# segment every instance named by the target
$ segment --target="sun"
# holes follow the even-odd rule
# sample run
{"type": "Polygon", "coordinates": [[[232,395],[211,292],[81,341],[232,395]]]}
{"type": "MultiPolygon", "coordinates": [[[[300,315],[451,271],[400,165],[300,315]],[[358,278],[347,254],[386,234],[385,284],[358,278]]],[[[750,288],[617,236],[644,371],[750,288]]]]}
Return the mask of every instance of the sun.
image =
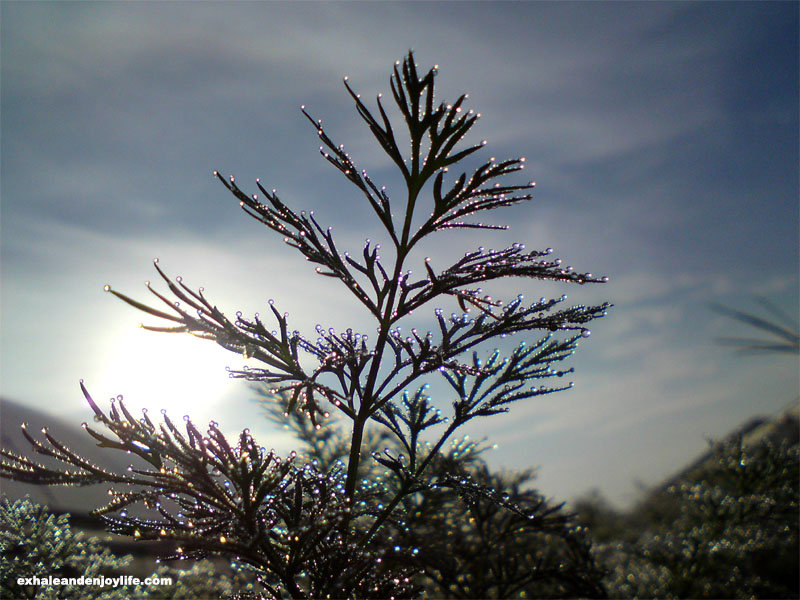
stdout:
{"type": "Polygon", "coordinates": [[[172,417],[188,414],[194,416],[204,413],[204,408],[219,401],[237,382],[230,380],[226,366],[236,367],[238,361],[236,356],[213,343],[187,335],[151,332],[137,327],[126,327],[113,337],[109,347],[104,348],[101,371],[86,383],[91,393],[123,395],[128,406],[146,408],[151,411],[166,409],[172,417]]]}

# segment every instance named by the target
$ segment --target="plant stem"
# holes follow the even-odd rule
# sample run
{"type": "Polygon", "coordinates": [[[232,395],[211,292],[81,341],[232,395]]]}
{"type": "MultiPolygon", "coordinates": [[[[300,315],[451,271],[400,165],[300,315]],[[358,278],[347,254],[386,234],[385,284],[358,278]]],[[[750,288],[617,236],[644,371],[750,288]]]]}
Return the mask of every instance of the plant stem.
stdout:
{"type": "Polygon", "coordinates": [[[348,462],[346,483],[345,484],[345,492],[348,502],[352,503],[354,496],[357,479],[357,475],[360,458],[360,452],[362,444],[365,419],[359,414],[354,421],[353,429],[351,437],[350,453],[348,462]]]}
{"type": "Polygon", "coordinates": [[[409,250],[408,241],[414,207],[418,196],[418,190],[409,187],[408,208],[400,243],[397,248],[397,252],[394,273],[391,281],[387,282],[389,290],[379,330],[379,334],[375,349],[375,353],[365,387],[361,405],[354,423],[351,439],[351,446],[345,488],[346,497],[351,503],[354,498],[360,454],[363,437],[363,430],[366,422],[375,403],[373,393],[390,328],[395,321],[394,307],[398,286],[398,279],[402,272],[403,264],[409,250]]]}

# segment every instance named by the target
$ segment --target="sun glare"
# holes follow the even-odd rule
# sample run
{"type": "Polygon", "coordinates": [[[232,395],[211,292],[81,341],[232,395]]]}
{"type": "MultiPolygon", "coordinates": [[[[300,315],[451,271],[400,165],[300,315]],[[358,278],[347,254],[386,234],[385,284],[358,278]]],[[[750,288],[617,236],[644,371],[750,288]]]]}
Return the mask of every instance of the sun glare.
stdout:
{"type": "Polygon", "coordinates": [[[197,339],[185,334],[168,334],[151,332],[135,327],[129,327],[113,338],[112,347],[105,350],[102,371],[97,374],[95,380],[87,380],[87,385],[97,400],[102,399],[101,394],[116,396],[121,394],[129,406],[147,408],[152,411],[166,409],[172,417],[178,418],[184,414],[198,417],[205,407],[216,402],[235,384],[229,377],[225,366],[237,366],[237,357],[212,342],[197,339]]]}

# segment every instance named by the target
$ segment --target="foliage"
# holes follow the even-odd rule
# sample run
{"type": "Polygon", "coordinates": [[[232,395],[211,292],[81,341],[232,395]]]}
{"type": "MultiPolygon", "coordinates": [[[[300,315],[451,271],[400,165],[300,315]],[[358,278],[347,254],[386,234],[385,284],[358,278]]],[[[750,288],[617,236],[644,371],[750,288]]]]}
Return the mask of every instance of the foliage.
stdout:
{"type": "Polygon", "coordinates": [[[780,353],[797,354],[800,350],[800,331],[796,320],[787,315],[766,298],[760,298],[759,303],[772,314],[772,321],[754,313],[739,310],[716,304],[712,305],[712,309],[721,314],[755,328],[772,337],[767,339],[759,338],[724,337],[719,340],[723,344],[737,347],[741,353],[756,353],[761,354],[780,353]]]}
{"type": "Polygon", "coordinates": [[[201,600],[231,596],[236,591],[251,588],[246,572],[220,570],[210,561],[195,561],[188,570],[162,564],[150,577],[170,578],[173,585],[134,585],[126,582],[114,587],[62,584],[18,585],[17,578],[92,578],[104,575],[109,578],[117,578],[124,575],[132,557],[118,557],[97,537],[86,538],[82,532],[73,530],[69,522],[69,515],[54,515],[44,507],[33,503],[27,498],[12,502],[4,496],[0,503],[0,598],[47,600],[51,599],[74,598],[105,600],[127,600],[131,598],[201,600]]]}
{"type": "MultiPolygon", "coordinates": [[[[425,598],[513,598],[604,597],[605,591],[599,582],[604,572],[595,565],[585,533],[573,516],[527,487],[533,478],[531,472],[504,474],[491,472],[483,458],[484,449],[479,443],[456,439],[430,463],[431,479],[438,482],[438,494],[409,494],[401,503],[405,517],[402,523],[387,523],[376,537],[386,545],[397,544],[411,549],[418,580],[425,598]]],[[[287,427],[302,442],[299,451],[305,461],[322,466],[334,467],[346,458],[346,440],[334,419],[328,419],[319,430],[295,412],[285,419],[284,405],[262,389],[259,395],[268,418],[287,427]]],[[[399,442],[382,431],[370,430],[365,450],[376,457],[369,472],[362,474],[365,480],[379,481],[392,475],[384,463],[400,452],[399,442]]],[[[381,501],[392,500],[385,493],[381,501]]]]}
{"type": "Polygon", "coordinates": [[[201,560],[192,563],[188,568],[181,568],[170,565],[162,565],[153,573],[152,577],[172,579],[173,585],[159,585],[139,586],[132,595],[149,599],[178,600],[208,600],[212,598],[231,598],[240,594],[244,597],[249,594],[253,597],[257,597],[253,590],[254,586],[249,577],[247,571],[222,569],[211,560],[201,560]]]}
{"type": "Polygon", "coordinates": [[[101,544],[97,538],[85,538],[81,532],[73,532],[66,515],[56,516],[25,498],[12,502],[5,496],[0,501],[0,597],[20,599],[54,600],[62,598],[81,598],[103,600],[126,600],[130,597],[127,588],[113,588],[90,586],[41,584],[37,585],[17,584],[18,578],[70,578],[107,576],[112,577],[117,576],[120,569],[130,562],[130,557],[117,557],[101,544]]]}
{"type": "MultiPolygon", "coordinates": [[[[595,546],[599,561],[610,571],[606,581],[610,595],[622,598],[645,597],[672,598],[798,598],[799,565],[798,524],[800,520],[798,478],[798,444],[766,442],[747,447],[739,439],[716,446],[712,459],[659,493],[654,494],[624,521],[617,537],[595,546]]],[[[596,513],[595,523],[604,519],[596,513]]]]}
{"type": "Polygon", "coordinates": [[[422,496],[408,503],[409,518],[405,535],[398,536],[407,545],[419,548],[418,562],[425,577],[425,589],[432,598],[522,598],[605,597],[605,591],[600,583],[602,572],[593,562],[589,543],[580,527],[575,526],[572,515],[565,513],[560,505],[552,505],[536,493],[521,487],[530,481],[530,473],[511,476],[491,473],[485,465],[480,463],[467,471],[477,487],[470,493],[454,489],[442,494],[422,496]]]}
{"type": "Polygon", "coordinates": [[[134,307],[167,323],[145,328],[162,332],[187,332],[259,361],[261,366],[232,372],[232,376],[265,383],[275,398],[286,398],[285,414],[303,413],[316,433],[332,409],[347,425],[341,463],[326,458],[304,463],[294,452],[284,460],[258,445],[247,430],[230,444],[213,421],[205,433],[188,420],[181,429],[164,414],[162,424],[132,415],[120,399],[106,413],[81,389],[105,432],[83,425],[100,446],[127,452],[143,460],[125,473],[111,473],[72,452],[44,430],[44,443],[22,430],[35,451],[69,465],[67,470],[52,468],[3,449],[2,476],[43,484],[115,484],[109,504],[97,510],[112,531],[143,540],[161,540],[171,557],[229,556],[255,570],[267,597],[414,597],[427,576],[444,592],[455,595],[512,594],[531,588],[544,571],[533,569],[550,550],[513,556],[530,542],[544,540],[550,531],[563,536],[565,561],[544,577],[562,578],[562,584],[542,588],[541,594],[602,593],[571,566],[588,562],[579,535],[568,531],[566,518],[535,494],[517,491],[524,479],[501,479],[479,468],[468,470],[442,450],[457,430],[474,419],[506,412],[512,403],[568,388],[545,383],[572,371],[552,368],[573,353],[589,322],[604,314],[609,305],[562,307],[567,296],[525,304],[521,295],[507,302],[494,299],[480,287],[512,277],[582,284],[607,279],[575,271],[550,258],[552,250],[527,251],[521,243],[499,250],[476,249],[440,271],[426,258],[420,279],[408,269],[422,241],[449,229],[504,229],[470,220],[476,214],[529,201],[534,183],[506,183],[504,177],[523,169],[524,159],[496,161],[493,157],[473,170],[451,176],[450,169],[484,145],[458,146],[480,116],[463,108],[466,95],[449,104],[434,102],[435,69],[421,75],[411,53],[394,67],[389,86],[407,131],[410,154],[406,156],[379,95],[376,117],[345,81],[360,117],[403,176],[405,202],[394,203],[305,110],[323,145],[321,154],[360,191],[390,242],[387,262],[380,257],[380,246],[368,240],[359,255],[339,251],[331,230],[320,225],[312,213],[296,212],[257,182],[262,198],[244,193],[233,180],[215,173],[246,213],[282,237],[323,275],[338,280],[376,322],[376,340],[350,329],[340,332],[318,326],[315,341],[290,328],[287,316],[270,301],[273,329],[258,316],[228,318],[204,295],[155,267],[173,297],[147,287],[168,310],[152,307],[106,286],[106,290],[134,307]],[[460,571],[500,543],[506,563],[486,564],[488,582],[462,581],[460,571]],[[444,416],[428,393],[428,379],[440,377],[454,392],[449,416],[444,416]],[[427,531],[446,509],[451,539],[434,548],[411,530],[427,531]],[[486,344],[518,333],[544,331],[540,340],[520,342],[508,355],[485,350],[486,344]],[[432,310],[435,331],[400,333],[413,311],[432,310]],[[446,317],[436,303],[453,300],[463,312],[446,317]],[[370,447],[374,440],[392,441],[379,453],[370,447]],[[484,537],[490,523],[502,537],[484,537]],[[460,528],[473,531],[458,542],[460,528]],[[385,476],[369,475],[383,467],[385,476]]]}

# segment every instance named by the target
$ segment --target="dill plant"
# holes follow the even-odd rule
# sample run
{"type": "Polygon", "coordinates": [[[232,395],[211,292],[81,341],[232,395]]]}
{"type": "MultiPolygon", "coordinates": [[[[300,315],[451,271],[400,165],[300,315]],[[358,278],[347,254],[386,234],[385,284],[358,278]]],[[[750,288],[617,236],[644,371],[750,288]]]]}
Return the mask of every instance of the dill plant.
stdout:
{"type": "Polygon", "coordinates": [[[111,472],[74,453],[44,430],[42,440],[22,430],[35,451],[67,464],[66,469],[50,467],[3,449],[2,476],[35,483],[71,485],[112,484],[110,503],[97,509],[109,530],[143,540],[161,540],[167,559],[198,559],[219,554],[256,573],[265,598],[462,597],[603,596],[585,539],[562,508],[523,488],[530,475],[502,476],[490,473],[474,445],[445,446],[466,423],[506,412],[512,404],[566,389],[559,378],[572,370],[558,366],[589,333],[587,324],[606,313],[609,304],[566,306],[565,296],[526,303],[522,295],[505,302],[489,296],[482,287],[514,277],[572,284],[598,283],[608,279],[573,270],[552,257],[552,249],[528,250],[518,242],[501,250],[473,249],[442,269],[434,256],[421,261],[421,277],[409,270],[420,243],[451,229],[506,229],[483,221],[486,212],[530,201],[535,183],[508,181],[524,167],[524,159],[489,160],[466,172],[458,168],[486,144],[463,145],[480,114],[465,108],[466,94],[447,104],[435,101],[436,69],[421,73],[411,52],[392,69],[390,93],[401,119],[391,120],[380,95],[371,110],[345,79],[345,86],[374,139],[399,172],[405,188],[396,200],[370,178],[303,107],[321,142],[321,155],[352,184],[377,219],[377,234],[388,240],[385,259],[378,244],[368,241],[356,254],[340,250],[331,229],[318,222],[313,212],[297,212],[258,181],[255,195],[242,190],[233,178],[214,173],[248,215],[279,236],[325,276],[336,279],[373,320],[377,334],[319,328],[313,337],[292,329],[287,316],[270,300],[270,323],[259,317],[227,316],[199,291],[154,265],[168,292],[149,285],[154,307],[107,286],[106,291],[163,323],[144,326],[152,331],[195,334],[259,363],[230,375],[265,385],[266,393],[305,444],[305,454],[280,458],[257,443],[247,430],[229,442],[213,421],[204,432],[190,421],[176,425],[165,413],[157,424],[146,412],[135,417],[120,400],[104,411],[80,385],[101,429],[84,422],[84,428],[101,446],[130,453],[142,459],[125,473],[111,472]],[[432,315],[432,331],[400,327],[425,311],[432,315]],[[440,377],[451,398],[431,398],[425,381],[440,377]],[[512,335],[526,337],[507,353],[486,347],[512,335]],[[343,437],[328,427],[334,417],[344,429],[343,437]],[[440,306],[448,304],[459,310],[448,317],[440,306]]]}

